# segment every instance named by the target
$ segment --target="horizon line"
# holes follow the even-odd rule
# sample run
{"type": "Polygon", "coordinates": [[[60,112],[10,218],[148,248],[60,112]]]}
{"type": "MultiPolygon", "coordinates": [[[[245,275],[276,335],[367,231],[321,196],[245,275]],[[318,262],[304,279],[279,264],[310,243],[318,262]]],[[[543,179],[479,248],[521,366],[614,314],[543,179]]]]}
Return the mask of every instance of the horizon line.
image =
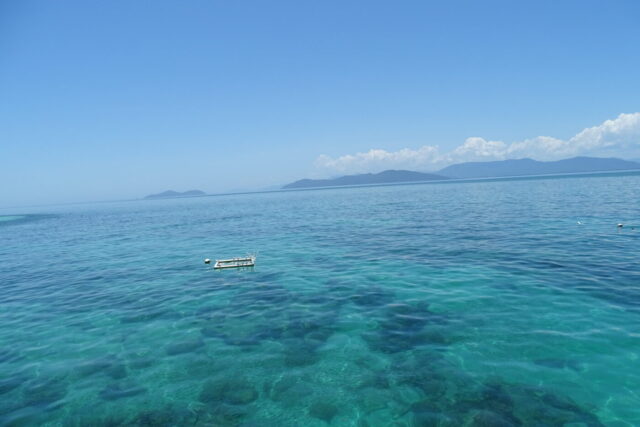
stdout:
{"type": "Polygon", "coordinates": [[[5,207],[1,207],[0,210],[26,208],[31,208],[55,206],[84,205],[110,203],[145,202],[150,202],[183,199],[193,199],[197,198],[230,196],[256,194],[262,194],[277,193],[342,189],[411,185],[446,184],[465,183],[511,181],[530,180],[579,177],[594,177],[617,174],[626,175],[640,175],[640,169],[628,169],[624,170],[595,171],[585,172],[573,172],[554,174],[522,175],[487,177],[465,178],[452,178],[423,181],[409,181],[382,183],[360,184],[299,188],[247,191],[223,193],[216,193],[188,196],[183,196],[148,199],[144,198],[105,200],[95,201],[75,202],[53,203],[5,207]]]}

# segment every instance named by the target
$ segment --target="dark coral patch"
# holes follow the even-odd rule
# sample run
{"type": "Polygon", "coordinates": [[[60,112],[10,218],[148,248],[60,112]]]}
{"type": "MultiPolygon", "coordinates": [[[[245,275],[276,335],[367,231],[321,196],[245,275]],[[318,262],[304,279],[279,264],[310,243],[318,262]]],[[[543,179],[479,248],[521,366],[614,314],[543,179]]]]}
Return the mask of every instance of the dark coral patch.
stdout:
{"type": "Polygon", "coordinates": [[[394,298],[394,294],[376,286],[371,286],[369,287],[359,287],[350,298],[353,303],[359,306],[366,307],[382,307],[393,302],[394,298]]]}
{"type": "Polygon", "coordinates": [[[63,399],[67,393],[67,383],[63,376],[53,376],[55,377],[39,378],[35,379],[28,383],[23,390],[25,406],[49,406],[63,399]]]}
{"type": "Polygon", "coordinates": [[[338,317],[339,305],[332,298],[319,294],[295,295],[282,286],[274,285],[260,285],[253,288],[240,290],[226,307],[203,309],[200,318],[205,321],[200,331],[202,336],[221,339],[227,344],[248,349],[259,345],[264,341],[303,340],[308,342],[302,352],[303,358],[298,357],[295,351],[287,353],[292,365],[302,364],[302,359],[311,360],[309,348],[315,349],[324,343],[334,332],[332,326],[338,317]],[[290,307],[295,302],[295,308],[290,307]]]}
{"type": "Polygon", "coordinates": [[[83,427],[87,426],[96,427],[127,427],[133,424],[128,421],[125,415],[120,413],[96,414],[92,413],[91,409],[89,409],[90,414],[82,413],[82,414],[75,412],[73,416],[67,417],[63,420],[61,425],[65,427],[83,427]]]}
{"type": "Polygon", "coordinates": [[[319,401],[312,404],[309,408],[309,413],[311,416],[324,421],[330,423],[334,417],[338,414],[339,411],[336,405],[323,401],[319,401]]]}
{"type": "Polygon", "coordinates": [[[446,410],[429,399],[425,399],[411,405],[410,409],[413,416],[413,426],[452,426],[462,425],[461,421],[455,413],[448,413],[444,411],[446,410]]]}
{"type": "MultiPolygon", "coordinates": [[[[223,403],[221,403],[211,408],[209,415],[211,419],[211,425],[216,426],[243,426],[243,420],[247,417],[248,413],[245,407],[223,403]]],[[[205,423],[204,425],[210,425],[205,423]]]]}
{"type": "Polygon", "coordinates": [[[79,364],[76,369],[77,373],[80,377],[85,377],[90,376],[103,371],[111,366],[114,362],[115,358],[111,356],[106,356],[95,359],[88,360],[79,364]]]}
{"type": "Polygon", "coordinates": [[[26,380],[26,377],[15,375],[10,377],[6,378],[0,380],[0,395],[7,393],[15,389],[23,384],[26,380]]]}
{"type": "Polygon", "coordinates": [[[271,390],[270,391],[270,398],[275,401],[286,407],[292,407],[300,404],[302,398],[313,394],[313,388],[300,377],[290,374],[285,374],[283,377],[275,381],[271,390]]]}
{"type": "Polygon", "coordinates": [[[292,301],[294,298],[293,294],[284,287],[277,285],[258,285],[251,288],[246,288],[236,295],[233,301],[234,305],[242,306],[246,304],[255,305],[262,305],[285,304],[292,301]]]}
{"type": "Polygon", "coordinates": [[[479,390],[471,384],[459,390],[455,398],[453,408],[457,414],[465,417],[471,425],[494,425],[498,426],[517,425],[529,425],[532,421],[537,425],[562,425],[573,423],[596,427],[602,425],[595,415],[583,409],[569,398],[555,394],[545,388],[503,383],[493,380],[483,385],[479,390]]]}
{"type": "Polygon", "coordinates": [[[311,342],[299,339],[286,340],[286,347],[284,353],[284,362],[287,367],[298,367],[311,365],[317,362],[318,358],[316,351],[318,344],[317,342],[311,342]]]}
{"type": "Polygon", "coordinates": [[[137,310],[133,310],[131,313],[124,316],[120,319],[121,323],[131,323],[146,322],[165,316],[168,311],[161,309],[150,310],[146,309],[139,309],[137,310]]]}
{"type": "Polygon", "coordinates": [[[167,355],[177,355],[186,353],[190,353],[196,351],[205,345],[201,338],[196,339],[192,339],[175,342],[167,346],[166,351],[167,355]]]}
{"type": "Polygon", "coordinates": [[[547,358],[543,359],[538,359],[534,360],[534,364],[541,366],[554,369],[570,369],[576,371],[580,371],[584,368],[581,363],[574,360],[559,359],[551,358],[547,358]]]}
{"type": "Polygon", "coordinates": [[[127,376],[127,370],[125,365],[114,355],[105,356],[85,361],[78,365],[76,371],[80,377],[85,377],[100,373],[107,375],[114,379],[121,379],[127,376]]]}
{"type": "Polygon", "coordinates": [[[203,336],[211,338],[224,338],[225,336],[226,335],[222,332],[222,328],[218,325],[213,324],[209,325],[206,325],[202,327],[200,331],[203,336]]]}
{"type": "Polygon", "coordinates": [[[123,363],[115,363],[107,369],[106,369],[105,373],[110,377],[113,379],[122,379],[126,377],[128,375],[126,367],[123,363]]]}
{"type": "Polygon", "coordinates": [[[110,401],[134,396],[146,393],[146,388],[134,385],[135,384],[113,384],[104,388],[99,394],[102,399],[110,401]]]}
{"type": "Polygon", "coordinates": [[[364,336],[369,345],[385,353],[395,353],[410,350],[425,345],[443,346],[448,342],[442,325],[446,324],[445,316],[430,311],[427,303],[419,303],[415,304],[390,304],[385,312],[385,318],[379,325],[378,329],[364,336]]]}
{"type": "Polygon", "coordinates": [[[220,403],[225,403],[233,405],[245,405],[255,401],[258,397],[258,393],[255,387],[247,380],[241,377],[229,377],[217,380],[211,379],[204,383],[200,396],[200,401],[214,406],[220,403]]]}
{"type": "Polygon", "coordinates": [[[6,363],[18,361],[24,358],[23,357],[17,350],[6,348],[2,348],[1,350],[0,348],[0,363],[6,363]]]}
{"type": "Polygon", "coordinates": [[[150,357],[133,357],[129,362],[129,368],[134,369],[143,369],[151,366],[155,363],[155,359],[154,359],[150,357]]]}
{"type": "Polygon", "coordinates": [[[186,409],[178,409],[168,405],[166,407],[158,409],[148,409],[143,411],[136,415],[134,419],[127,424],[142,427],[167,427],[183,425],[194,425],[198,420],[198,415],[186,409]]]}
{"type": "Polygon", "coordinates": [[[511,427],[519,425],[523,424],[517,420],[508,420],[504,418],[500,415],[489,410],[481,410],[476,412],[472,419],[472,427],[511,427]]]}
{"type": "Polygon", "coordinates": [[[262,273],[256,274],[254,280],[259,282],[266,283],[275,283],[279,278],[283,277],[284,274],[280,272],[272,272],[270,273],[262,273]]]}

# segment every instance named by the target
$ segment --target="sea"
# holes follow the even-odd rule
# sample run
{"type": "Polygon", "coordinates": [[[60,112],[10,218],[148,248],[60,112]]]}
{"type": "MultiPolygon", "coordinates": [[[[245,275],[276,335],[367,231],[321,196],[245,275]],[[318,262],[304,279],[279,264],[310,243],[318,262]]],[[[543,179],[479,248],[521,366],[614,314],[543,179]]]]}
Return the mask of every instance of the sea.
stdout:
{"type": "Polygon", "coordinates": [[[0,210],[0,426],[474,426],[640,426],[640,173],[395,185],[7,209],[0,210]],[[246,255],[258,254],[254,268],[217,271],[202,261],[246,255]]]}

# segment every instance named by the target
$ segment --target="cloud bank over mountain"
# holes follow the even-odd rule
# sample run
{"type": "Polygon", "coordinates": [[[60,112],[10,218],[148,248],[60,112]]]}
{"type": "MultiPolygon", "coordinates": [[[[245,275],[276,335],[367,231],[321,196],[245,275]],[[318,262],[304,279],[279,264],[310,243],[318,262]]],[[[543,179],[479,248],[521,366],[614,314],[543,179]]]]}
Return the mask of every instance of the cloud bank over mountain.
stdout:
{"type": "Polygon", "coordinates": [[[318,156],[314,164],[318,169],[333,173],[352,173],[375,172],[387,169],[411,169],[434,170],[455,163],[474,161],[486,161],[525,158],[532,158],[538,160],[555,160],[580,155],[629,157],[640,155],[640,112],[628,114],[624,113],[611,120],[607,120],[600,125],[584,129],[568,140],[564,140],[548,136],[542,136],[510,143],[488,140],[481,137],[470,137],[461,145],[449,152],[441,152],[438,146],[426,145],[416,149],[406,148],[393,152],[380,149],[372,149],[367,152],[345,155],[335,158],[325,155],[318,156]]]}

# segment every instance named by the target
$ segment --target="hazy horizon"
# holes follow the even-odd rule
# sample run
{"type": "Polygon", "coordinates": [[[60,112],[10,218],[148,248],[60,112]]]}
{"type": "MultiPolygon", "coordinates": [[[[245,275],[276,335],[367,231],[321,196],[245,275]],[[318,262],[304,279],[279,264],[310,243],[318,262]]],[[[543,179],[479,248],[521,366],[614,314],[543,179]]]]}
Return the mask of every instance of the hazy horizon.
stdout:
{"type": "MultiPolygon", "coordinates": [[[[241,189],[216,192],[203,192],[204,194],[196,195],[157,197],[150,198],[147,196],[158,196],[162,193],[172,192],[183,193],[191,191],[203,191],[197,188],[191,188],[177,191],[171,188],[144,195],[140,195],[132,198],[76,201],[45,203],[39,203],[26,205],[0,206],[0,210],[19,210],[12,213],[14,214],[22,209],[75,205],[100,204],[157,200],[163,200],[175,198],[182,198],[228,196],[267,193],[283,191],[312,191],[320,189],[328,189],[362,187],[390,186],[424,184],[459,183],[473,183],[481,181],[506,181],[536,178],[545,179],[552,177],[562,178],[567,177],[605,176],[609,174],[626,174],[631,173],[640,174],[640,169],[600,169],[602,170],[550,173],[502,175],[498,174],[490,176],[464,177],[451,177],[443,175],[446,180],[424,181],[395,181],[359,184],[344,184],[321,187],[312,186],[308,187],[295,187],[287,188],[285,184],[259,188],[241,189]]],[[[345,175],[336,175],[332,177],[320,178],[320,180],[331,180],[336,178],[345,177],[345,175]]],[[[617,159],[619,160],[634,161],[640,164],[637,159],[617,159]]],[[[417,171],[424,173],[434,173],[440,171],[417,171]]],[[[508,160],[527,160],[526,158],[508,160]]],[[[483,162],[470,162],[474,163],[485,163],[483,162]]],[[[307,180],[303,178],[299,180],[307,180]]]]}
{"type": "Polygon", "coordinates": [[[197,189],[210,193],[256,190],[276,187],[302,178],[319,178],[392,169],[432,172],[453,163],[528,157],[546,161],[580,155],[640,159],[640,82],[635,75],[640,59],[634,52],[640,36],[636,20],[640,6],[631,0],[606,9],[593,2],[514,4],[503,2],[430,4],[411,1],[400,6],[382,3],[334,2],[307,4],[285,1],[266,4],[210,3],[177,4],[172,2],[91,4],[77,1],[58,3],[27,1],[0,4],[0,87],[4,102],[0,103],[0,207],[140,198],[169,189],[180,191],[197,189]]]}

